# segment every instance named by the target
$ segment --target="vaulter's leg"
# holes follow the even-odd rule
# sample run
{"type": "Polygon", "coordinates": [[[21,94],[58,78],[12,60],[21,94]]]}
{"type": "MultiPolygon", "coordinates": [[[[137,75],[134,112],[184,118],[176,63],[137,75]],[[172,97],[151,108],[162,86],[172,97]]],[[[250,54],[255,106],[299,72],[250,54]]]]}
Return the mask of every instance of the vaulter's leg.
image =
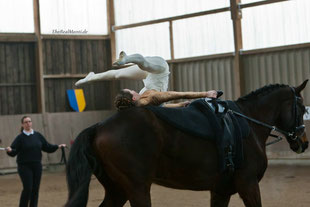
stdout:
{"type": "Polygon", "coordinates": [[[228,207],[228,206],[230,199],[231,196],[229,195],[225,195],[219,194],[215,192],[211,191],[211,207],[228,207]]]}
{"type": "Polygon", "coordinates": [[[114,62],[113,65],[116,66],[120,66],[124,65],[128,63],[133,63],[138,65],[140,69],[151,73],[155,73],[155,74],[163,72],[167,70],[168,72],[169,68],[168,63],[162,58],[157,56],[149,57],[145,57],[139,54],[128,55],[123,51],[122,51],[119,56],[119,59],[114,62]]]}
{"type": "Polygon", "coordinates": [[[85,78],[81,79],[74,84],[77,86],[78,86],[91,82],[101,81],[110,80],[126,79],[129,80],[141,80],[146,78],[147,74],[148,73],[142,70],[136,65],[129,66],[131,67],[115,70],[110,70],[100,73],[95,74],[94,72],[90,72],[85,78]]]}

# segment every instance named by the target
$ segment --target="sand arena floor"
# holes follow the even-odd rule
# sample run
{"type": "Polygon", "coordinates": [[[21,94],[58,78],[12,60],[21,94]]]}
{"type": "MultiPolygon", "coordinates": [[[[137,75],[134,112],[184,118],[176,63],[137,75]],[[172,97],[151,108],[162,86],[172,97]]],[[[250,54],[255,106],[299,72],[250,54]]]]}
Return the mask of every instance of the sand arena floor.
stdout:
{"type": "MultiPolygon", "coordinates": [[[[263,179],[260,184],[261,189],[262,201],[264,207],[310,207],[310,166],[292,165],[271,165],[268,168],[263,179]]],[[[183,191],[165,188],[154,184],[151,191],[153,207],[203,207],[210,206],[209,201],[210,197],[209,192],[203,192],[183,191]]],[[[65,203],[67,196],[67,190],[64,172],[56,172],[52,173],[44,170],[41,182],[39,201],[39,207],[60,207],[65,203]]],[[[18,206],[19,199],[21,188],[21,183],[18,174],[11,174],[9,175],[0,176],[0,206],[10,207],[14,207],[18,206]]],[[[104,189],[96,179],[92,178],[90,188],[90,192],[88,206],[98,206],[102,201],[104,194],[104,189]]],[[[244,206],[238,195],[233,195],[229,207],[237,207],[244,206]]],[[[130,206],[127,202],[126,207],[130,206]]]]}

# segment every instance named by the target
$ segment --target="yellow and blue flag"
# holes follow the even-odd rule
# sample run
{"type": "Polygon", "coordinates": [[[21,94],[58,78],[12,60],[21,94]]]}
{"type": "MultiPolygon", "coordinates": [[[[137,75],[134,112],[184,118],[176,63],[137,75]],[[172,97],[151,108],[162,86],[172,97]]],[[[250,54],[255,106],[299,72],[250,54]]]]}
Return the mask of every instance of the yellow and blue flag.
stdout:
{"type": "Polygon", "coordinates": [[[67,90],[67,94],[69,101],[69,103],[71,107],[74,111],[80,112],[84,111],[85,107],[86,107],[86,103],[84,95],[83,89],[69,89],[67,90]]]}

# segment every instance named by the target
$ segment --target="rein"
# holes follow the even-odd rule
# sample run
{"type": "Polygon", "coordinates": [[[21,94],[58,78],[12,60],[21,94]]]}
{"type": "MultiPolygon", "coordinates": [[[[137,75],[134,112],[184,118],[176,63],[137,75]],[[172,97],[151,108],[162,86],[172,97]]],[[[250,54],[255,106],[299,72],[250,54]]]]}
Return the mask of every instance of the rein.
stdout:
{"type": "Polygon", "coordinates": [[[65,152],[65,148],[68,149],[68,147],[61,147],[61,151],[62,153],[61,157],[60,164],[65,163],[63,164],[67,165],[67,161],[65,152]]]}
{"type": "MultiPolygon", "coordinates": [[[[282,130],[274,126],[272,126],[263,122],[257,120],[249,117],[245,115],[238,112],[234,111],[230,109],[228,111],[234,114],[244,118],[257,124],[263,126],[272,130],[272,131],[276,131],[281,133],[287,136],[292,136],[292,134],[288,132],[282,130]]],[[[267,143],[266,146],[277,143],[278,142],[282,140],[283,138],[282,136],[271,134],[268,135],[272,137],[273,137],[277,140],[272,141],[267,143]]]]}

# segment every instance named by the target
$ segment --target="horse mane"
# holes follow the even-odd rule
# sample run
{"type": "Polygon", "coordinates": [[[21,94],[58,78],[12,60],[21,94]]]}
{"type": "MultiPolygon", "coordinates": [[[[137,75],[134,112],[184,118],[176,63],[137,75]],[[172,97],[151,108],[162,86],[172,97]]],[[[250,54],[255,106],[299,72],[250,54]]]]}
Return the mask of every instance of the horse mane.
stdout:
{"type": "Polygon", "coordinates": [[[281,88],[285,88],[290,86],[283,84],[270,84],[268,85],[267,85],[254,91],[253,91],[250,93],[244,96],[240,97],[237,101],[245,101],[258,96],[262,96],[267,94],[275,90],[281,88]]]}

